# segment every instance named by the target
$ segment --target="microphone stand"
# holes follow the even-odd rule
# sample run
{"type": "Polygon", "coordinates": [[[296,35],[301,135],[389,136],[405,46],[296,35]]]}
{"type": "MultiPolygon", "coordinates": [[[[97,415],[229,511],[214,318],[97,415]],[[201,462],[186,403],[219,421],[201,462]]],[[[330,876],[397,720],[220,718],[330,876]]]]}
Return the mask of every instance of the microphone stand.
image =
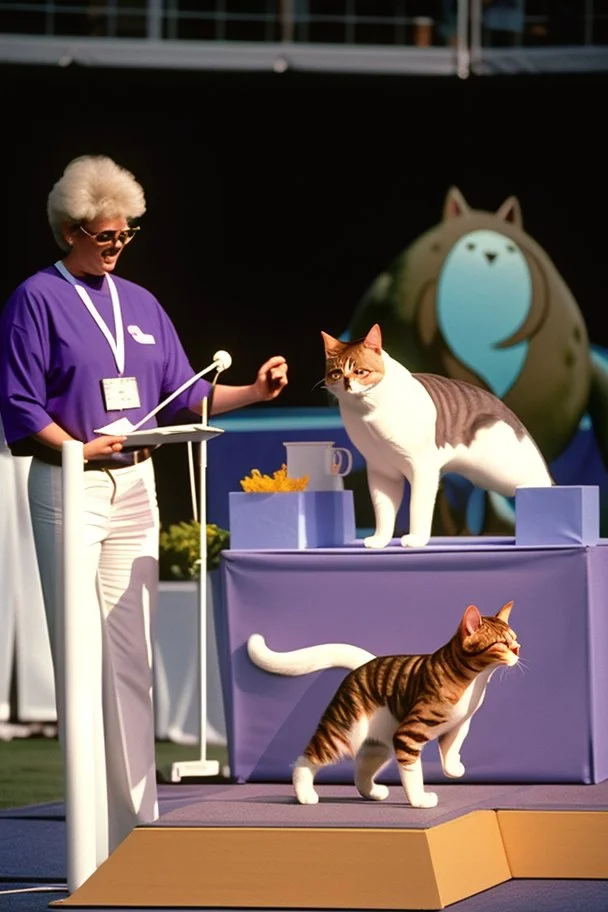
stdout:
{"type": "MultiPolygon", "coordinates": [[[[202,439],[199,444],[199,499],[198,508],[200,535],[199,560],[200,571],[198,593],[199,685],[199,757],[194,760],[173,763],[171,769],[171,782],[179,782],[185,777],[210,777],[219,775],[219,762],[207,758],[207,577],[206,489],[207,445],[206,440],[202,439]]],[[[206,396],[202,402],[202,427],[207,426],[208,414],[208,400],[206,396]]],[[[219,362],[214,383],[217,382],[220,373],[225,367],[219,362]]]]}

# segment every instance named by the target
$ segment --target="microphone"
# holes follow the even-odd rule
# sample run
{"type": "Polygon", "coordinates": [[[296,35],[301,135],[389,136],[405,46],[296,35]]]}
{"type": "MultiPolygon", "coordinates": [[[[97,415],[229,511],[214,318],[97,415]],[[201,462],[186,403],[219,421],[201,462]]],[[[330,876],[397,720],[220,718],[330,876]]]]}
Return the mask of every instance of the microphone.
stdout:
{"type": "Polygon", "coordinates": [[[214,364],[218,372],[222,372],[230,367],[232,363],[232,356],[228,352],[223,350],[218,350],[213,356],[214,364]]]}
{"type": "MultiPolygon", "coordinates": [[[[197,380],[213,370],[215,370],[219,373],[229,368],[232,362],[232,357],[227,351],[219,350],[213,356],[214,360],[211,364],[191,377],[136,424],[131,428],[131,432],[137,430],[148,420],[175,398],[189,387],[197,380]]],[[[118,431],[101,429],[105,433],[122,433],[122,431],[118,431]]],[[[109,428],[113,428],[110,424],[109,428]]]]}

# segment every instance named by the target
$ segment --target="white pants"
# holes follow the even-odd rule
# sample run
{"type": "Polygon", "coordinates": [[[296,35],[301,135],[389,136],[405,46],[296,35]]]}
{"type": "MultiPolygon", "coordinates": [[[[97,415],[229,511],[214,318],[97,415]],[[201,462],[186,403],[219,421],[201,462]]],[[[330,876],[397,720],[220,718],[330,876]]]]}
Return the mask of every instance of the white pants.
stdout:
{"type": "MultiPolygon", "coordinates": [[[[96,785],[97,863],[101,863],[136,825],[150,823],[158,817],[152,677],[151,631],[157,600],[159,523],[153,464],[150,460],[107,473],[99,470],[84,472],[84,554],[82,611],[91,613],[89,620],[96,641],[87,645],[94,658],[90,673],[92,685],[96,768],[90,775],[96,785]]],[[[63,616],[62,581],[62,469],[33,459],[29,477],[29,502],[54,664],[60,740],[64,741],[63,668],[61,622],[63,616]]]]}

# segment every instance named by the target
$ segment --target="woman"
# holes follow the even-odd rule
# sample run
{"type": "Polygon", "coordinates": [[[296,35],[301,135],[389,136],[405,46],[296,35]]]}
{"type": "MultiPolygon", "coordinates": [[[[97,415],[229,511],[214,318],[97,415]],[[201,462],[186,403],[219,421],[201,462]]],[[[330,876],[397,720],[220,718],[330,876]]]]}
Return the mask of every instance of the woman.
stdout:
{"type": "MultiPolygon", "coordinates": [[[[124,435],[95,433],[123,415],[134,425],[195,374],[171,321],[154,296],[136,284],[112,275],[124,249],[140,229],[132,223],[145,212],[144,191],[132,174],[106,156],[82,156],[73,160],[49,193],[47,211],[53,236],[64,254],[61,260],[26,279],[11,295],[0,317],[0,413],[12,455],[33,456],[29,477],[29,500],[54,663],[59,727],[62,736],[61,638],[54,633],[61,606],[61,449],[64,441],[82,440],[84,453],[85,556],[82,576],[85,594],[81,610],[90,612],[89,625],[97,643],[100,667],[91,670],[99,711],[94,730],[102,732],[105,769],[98,797],[109,831],[98,834],[97,856],[99,864],[137,824],[151,822],[158,816],[151,669],[151,630],[156,600],[159,521],[153,468],[149,449],[124,450],[124,435]]],[[[287,383],[287,363],[277,355],[263,363],[252,385],[229,387],[199,379],[161,411],[163,424],[172,424],[185,408],[202,415],[202,402],[207,397],[212,415],[277,397],[287,383]]],[[[156,426],[156,417],[144,425],[156,426]]]]}

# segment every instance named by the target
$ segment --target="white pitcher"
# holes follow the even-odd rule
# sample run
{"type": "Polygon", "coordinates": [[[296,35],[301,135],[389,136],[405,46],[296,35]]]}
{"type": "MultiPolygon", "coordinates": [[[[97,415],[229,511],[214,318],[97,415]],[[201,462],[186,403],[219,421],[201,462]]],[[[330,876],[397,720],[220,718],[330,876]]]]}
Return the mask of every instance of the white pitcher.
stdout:
{"type": "Polygon", "coordinates": [[[344,488],[342,478],[352,470],[352,453],[347,448],[334,446],[334,441],[290,441],[284,443],[287,453],[287,476],[293,478],[308,477],[307,491],[338,491],[344,488]]]}

